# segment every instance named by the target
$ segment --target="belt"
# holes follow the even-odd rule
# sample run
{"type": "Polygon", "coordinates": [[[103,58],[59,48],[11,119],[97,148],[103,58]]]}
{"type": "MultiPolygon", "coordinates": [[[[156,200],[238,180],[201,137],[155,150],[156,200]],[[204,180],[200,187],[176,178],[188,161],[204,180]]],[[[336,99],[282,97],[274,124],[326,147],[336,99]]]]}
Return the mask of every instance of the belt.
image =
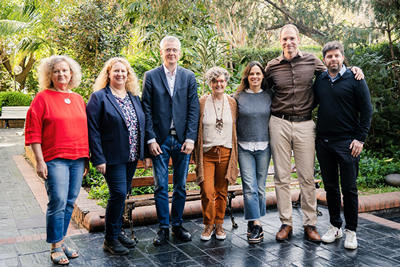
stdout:
{"type": "Polygon", "coordinates": [[[170,129],[169,134],[172,135],[176,136],[177,134],[175,129],[170,129]]]}
{"type": "Polygon", "coordinates": [[[276,117],[287,120],[293,122],[299,122],[311,120],[311,115],[307,116],[298,116],[286,115],[278,113],[272,112],[271,114],[276,117]]]}

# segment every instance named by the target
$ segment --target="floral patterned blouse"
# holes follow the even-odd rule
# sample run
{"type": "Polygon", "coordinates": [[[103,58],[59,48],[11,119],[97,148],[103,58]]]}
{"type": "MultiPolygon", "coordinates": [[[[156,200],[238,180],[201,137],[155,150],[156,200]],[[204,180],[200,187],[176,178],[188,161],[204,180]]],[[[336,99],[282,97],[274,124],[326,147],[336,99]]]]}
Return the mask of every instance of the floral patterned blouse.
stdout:
{"type": "Polygon", "coordinates": [[[134,162],[132,161],[138,160],[139,156],[138,151],[139,153],[139,144],[138,146],[139,138],[139,132],[138,128],[139,128],[137,115],[130,98],[128,94],[123,99],[119,97],[114,95],[115,99],[116,99],[118,104],[122,110],[124,117],[129,133],[130,153],[129,162],[134,162]]]}

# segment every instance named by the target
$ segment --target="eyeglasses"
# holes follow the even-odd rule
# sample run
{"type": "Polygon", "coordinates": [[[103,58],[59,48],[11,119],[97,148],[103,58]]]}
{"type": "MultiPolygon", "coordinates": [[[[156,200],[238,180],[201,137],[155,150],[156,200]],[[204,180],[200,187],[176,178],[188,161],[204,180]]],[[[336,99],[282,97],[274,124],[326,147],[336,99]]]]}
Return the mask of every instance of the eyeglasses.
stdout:
{"type": "Polygon", "coordinates": [[[227,81],[225,80],[212,80],[212,82],[211,80],[212,84],[216,84],[221,83],[221,84],[227,81]]]}
{"type": "Polygon", "coordinates": [[[168,48],[169,49],[164,49],[165,52],[169,54],[172,53],[174,53],[175,54],[179,52],[181,50],[176,49],[172,49],[168,48]]]}

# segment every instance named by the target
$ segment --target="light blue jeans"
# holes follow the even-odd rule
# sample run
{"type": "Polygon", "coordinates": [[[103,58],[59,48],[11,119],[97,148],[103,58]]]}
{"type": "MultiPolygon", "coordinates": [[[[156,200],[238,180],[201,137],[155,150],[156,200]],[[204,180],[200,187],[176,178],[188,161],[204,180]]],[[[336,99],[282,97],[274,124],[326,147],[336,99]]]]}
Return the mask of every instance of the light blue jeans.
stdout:
{"type": "Polygon", "coordinates": [[[49,201],[47,205],[46,220],[46,227],[47,237],[46,241],[49,243],[57,243],[63,239],[67,232],[74,207],[74,203],[79,194],[81,187],[86,158],[82,158],[75,160],[57,158],[46,162],[48,174],[45,184],[49,201]]]}
{"type": "Polygon", "coordinates": [[[266,196],[265,187],[271,155],[270,146],[268,146],[265,150],[251,151],[243,149],[239,144],[238,146],[238,158],[242,183],[244,199],[244,208],[245,220],[253,221],[258,219],[266,214],[266,196]]]}

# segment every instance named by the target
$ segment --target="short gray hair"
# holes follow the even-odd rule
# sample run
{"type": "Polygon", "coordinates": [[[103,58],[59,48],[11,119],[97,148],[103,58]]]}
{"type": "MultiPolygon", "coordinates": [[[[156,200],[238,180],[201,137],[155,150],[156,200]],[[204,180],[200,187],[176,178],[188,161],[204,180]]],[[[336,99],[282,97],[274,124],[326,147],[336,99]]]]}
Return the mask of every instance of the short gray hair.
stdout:
{"type": "Polygon", "coordinates": [[[327,52],[329,51],[338,49],[342,55],[343,57],[344,53],[344,48],[342,44],[340,42],[336,41],[333,41],[326,43],[322,50],[323,56],[324,59],[325,57],[327,52]]]}
{"type": "Polygon", "coordinates": [[[215,79],[224,74],[226,82],[228,82],[230,78],[230,76],[229,72],[225,69],[221,67],[213,67],[206,71],[206,72],[204,76],[205,80],[208,85],[215,79]]]}
{"type": "Polygon", "coordinates": [[[61,62],[65,62],[69,65],[71,73],[71,79],[68,85],[68,89],[72,89],[78,87],[81,81],[82,76],[81,72],[81,68],[79,64],[73,59],[68,56],[64,55],[54,55],[49,57],[42,60],[38,68],[38,74],[39,86],[41,90],[52,88],[54,87],[53,83],[51,79],[51,75],[54,68],[54,65],[61,62]]]}
{"type": "Polygon", "coordinates": [[[179,39],[177,37],[173,36],[167,36],[163,38],[160,43],[160,49],[164,48],[163,47],[163,44],[166,42],[174,42],[178,43],[179,49],[181,49],[181,43],[179,39]]]}

